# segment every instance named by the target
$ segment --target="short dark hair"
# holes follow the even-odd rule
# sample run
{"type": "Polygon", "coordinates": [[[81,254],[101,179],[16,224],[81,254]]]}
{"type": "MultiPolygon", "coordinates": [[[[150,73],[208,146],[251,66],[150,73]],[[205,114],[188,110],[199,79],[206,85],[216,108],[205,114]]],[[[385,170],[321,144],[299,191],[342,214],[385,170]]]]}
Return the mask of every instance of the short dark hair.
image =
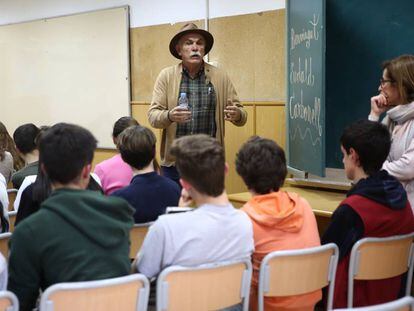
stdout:
{"type": "Polygon", "coordinates": [[[274,191],[278,191],[283,184],[287,174],[286,160],[284,151],[277,143],[269,139],[262,138],[258,136],[252,136],[247,142],[243,144],[236,156],[236,171],[242,178],[247,187],[259,194],[266,194],[274,191]]]}
{"type": "Polygon", "coordinates": [[[47,174],[52,183],[55,182],[66,184],[76,180],[80,175],[83,167],[91,163],[93,158],[97,142],[93,135],[87,130],[79,126],[65,123],[58,123],[46,131],[39,144],[40,158],[40,162],[44,167],[47,174]]]}
{"type": "Polygon", "coordinates": [[[199,192],[209,196],[216,197],[222,194],[224,190],[225,162],[224,149],[216,139],[204,134],[199,134],[181,137],[175,140],[172,145],[171,149],[171,153],[175,158],[177,169],[183,179],[187,181],[199,192]]]}
{"type": "Polygon", "coordinates": [[[37,126],[32,123],[28,123],[20,126],[15,130],[13,134],[13,138],[17,148],[22,154],[26,154],[31,152],[36,149],[37,149],[37,144],[36,146],[35,140],[40,131],[40,130],[37,126]]]}
{"type": "Polygon", "coordinates": [[[154,134],[151,130],[147,128],[142,126],[137,125],[126,128],[118,137],[118,147],[121,154],[122,159],[131,166],[137,169],[142,169],[149,165],[155,156],[156,144],[156,138],[154,134]]]}
{"type": "Polygon", "coordinates": [[[379,171],[381,168],[389,153],[391,144],[390,134],[387,128],[380,123],[367,120],[360,120],[351,124],[345,128],[340,139],[340,143],[348,155],[352,147],[355,150],[359,157],[359,161],[362,168],[366,174],[371,175],[379,171]]]}
{"type": "Polygon", "coordinates": [[[124,116],[124,117],[119,118],[115,123],[113,127],[113,131],[112,136],[115,138],[117,138],[120,133],[121,135],[122,131],[131,126],[138,125],[139,125],[138,121],[137,121],[133,118],[128,116],[124,116]]]}

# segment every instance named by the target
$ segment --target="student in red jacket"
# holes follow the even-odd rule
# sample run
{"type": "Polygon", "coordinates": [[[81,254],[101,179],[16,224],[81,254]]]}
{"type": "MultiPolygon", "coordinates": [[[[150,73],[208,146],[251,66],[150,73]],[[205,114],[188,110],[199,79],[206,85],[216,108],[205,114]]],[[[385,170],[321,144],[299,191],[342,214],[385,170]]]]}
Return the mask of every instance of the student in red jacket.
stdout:
{"type": "MultiPolygon", "coordinates": [[[[335,281],[334,308],[345,308],[347,303],[347,287],[349,260],[350,252],[354,244],[359,240],[366,237],[385,237],[410,233],[414,231],[414,217],[404,189],[400,182],[381,168],[389,152],[391,143],[389,131],[381,124],[366,120],[361,120],[352,124],[345,129],[340,140],[346,177],[353,181],[354,185],[332,216],[331,222],[322,239],[323,244],[332,242],[338,245],[340,252],[340,258],[335,281]]],[[[390,279],[370,281],[354,281],[354,306],[357,307],[383,303],[397,299],[402,285],[402,277],[398,276],[390,279]]]]}
{"type": "MultiPolygon", "coordinates": [[[[253,255],[253,274],[250,299],[250,310],[257,310],[257,300],[258,276],[261,262],[266,255],[272,251],[308,248],[320,245],[319,236],[315,217],[309,204],[306,200],[295,193],[289,193],[280,189],[285,179],[287,172],[284,150],[271,140],[258,137],[253,137],[241,147],[237,155],[236,164],[237,171],[244,181],[253,196],[246,204],[242,210],[248,214],[253,225],[255,248],[253,255]]],[[[280,311],[287,310],[314,310],[315,303],[322,298],[321,289],[310,293],[286,297],[265,297],[264,301],[265,311],[276,310],[280,311]]]]}

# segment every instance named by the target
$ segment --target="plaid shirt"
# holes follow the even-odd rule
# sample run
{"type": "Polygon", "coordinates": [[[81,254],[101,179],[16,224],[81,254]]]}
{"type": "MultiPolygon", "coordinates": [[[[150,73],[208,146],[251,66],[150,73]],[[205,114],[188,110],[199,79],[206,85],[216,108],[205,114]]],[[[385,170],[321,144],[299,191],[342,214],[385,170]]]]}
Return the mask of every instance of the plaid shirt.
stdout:
{"type": "Polygon", "coordinates": [[[189,108],[192,114],[191,122],[183,123],[178,123],[177,125],[176,138],[193,134],[206,134],[213,137],[216,137],[216,125],[215,121],[216,99],[214,88],[210,81],[206,81],[204,69],[203,66],[194,78],[191,78],[187,70],[183,67],[182,77],[180,87],[180,93],[186,93],[189,103],[189,108]]]}

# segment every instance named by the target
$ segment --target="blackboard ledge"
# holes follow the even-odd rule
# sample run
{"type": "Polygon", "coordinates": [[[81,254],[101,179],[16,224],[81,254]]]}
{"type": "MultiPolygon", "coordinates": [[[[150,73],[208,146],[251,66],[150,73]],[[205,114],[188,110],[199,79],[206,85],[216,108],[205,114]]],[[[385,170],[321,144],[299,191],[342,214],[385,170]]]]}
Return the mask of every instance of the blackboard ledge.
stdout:
{"type": "Polygon", "coordinates": [[[351,183],[349,182],[331,181],[316,179],[291,178],[287,178],[285,182],[285,185],[310,188],[323,189],[336,191],[338,190],[342,192],[348,192],[351,187],[351,183]]]}

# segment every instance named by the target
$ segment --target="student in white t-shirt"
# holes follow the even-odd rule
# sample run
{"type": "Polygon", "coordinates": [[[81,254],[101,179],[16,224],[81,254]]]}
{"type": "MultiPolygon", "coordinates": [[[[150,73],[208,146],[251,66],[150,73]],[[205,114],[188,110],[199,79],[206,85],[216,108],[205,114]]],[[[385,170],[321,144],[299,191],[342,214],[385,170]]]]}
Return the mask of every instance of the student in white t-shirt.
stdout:
{"type": "Polygon", "coordinates": [[[181,201],[187,204],[193,199],[197,207],[194,211],[160,216],[148,232],[135,265],[138,271],[150,278],[155,277],[165,268],[172,265],[193,266],[209,263],[250,258],[254,248],[252,224],[247,215],[233,207],[229,201],[224,188],[224,176],[228,169],[224,156],[224,150],[217,140],[206,135],[192,135],[180,138],[175,141],[171,149],[171,153],[176,159],[176,165],[181,177],[180,182],[183,187],[181,201]]]}

